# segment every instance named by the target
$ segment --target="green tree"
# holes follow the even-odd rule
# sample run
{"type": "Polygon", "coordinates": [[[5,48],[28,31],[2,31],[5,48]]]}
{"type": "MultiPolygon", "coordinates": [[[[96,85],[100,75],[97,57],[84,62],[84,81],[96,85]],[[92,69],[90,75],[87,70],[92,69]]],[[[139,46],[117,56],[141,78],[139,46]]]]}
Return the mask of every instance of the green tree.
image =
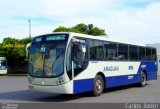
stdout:
{"type": "Polygon", "coordinates": [[[60,26],[53,31],[55,32],[59,32],[63,31],[67,32],[71,32],[70,28],[67,28],[63,26],[60,26]]]}
{"type": "Polygon", "coordinates": [[[5,51],[3,47],[3,44],[0,44],[0,57],[4,57],[5,55],[5,51]]]}
{"type": "Polygon", "coordinates": [[[78,24],[74,26],[69,28],[62,26],[60,26],[54,30],[52,31],[55,32],[73,32],[86,34],[91,35],[98,36],[103,35],[107,35],[104,29],[98,28],[99,27],[94,27],[93,24],[85,25],[87,24],[80,23],[82,24],[78,24]]]}
{"type": "Polygon", "coordinates": [[[8,38],[4,38],[3,42],[0,46],[0,57],[6,57],[7,59],[7,60],[9,67],[13,67],[16,68],[20,66],[21,66],[27,62],[23,61],[25,60],[26,52],[25,50],[26,44],[31,42],[32,38],[28,37],[29,38],[20,39],[22,40],[13,38],[10,37],[6,37],[8,38]]]}
{"type": "Polygon", "coordinates": [[[89,29],[87,25],[83,24],[78,24],[70,29],[74,32],[80,33],[87,34],[88,34],[88,29],[89,29]]]}

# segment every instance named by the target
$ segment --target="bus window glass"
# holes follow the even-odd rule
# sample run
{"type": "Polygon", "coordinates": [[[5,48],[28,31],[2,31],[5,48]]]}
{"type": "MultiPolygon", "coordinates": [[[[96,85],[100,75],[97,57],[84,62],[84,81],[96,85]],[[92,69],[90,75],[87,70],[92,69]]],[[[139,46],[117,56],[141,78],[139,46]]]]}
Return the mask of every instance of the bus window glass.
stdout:
{"type": "Polygon", "coordinates": [[[109,43],[105,43],[105,49],[106,53],[105,51],[106,55],[105,53],[106,57],[106,60],[117,60],[117,44],[108,42],[109,43]]]}
{"type": "Polygon", "coordinates": [[[139,60],[138,59],[138,48],[139,47],[130,45],[129,48],[129,52],[130,60],[135,61],[139,60]]]}
{"type": "Polygon", "coordinates": [[[118,44],[118,60],[128,60],[128,45],[122,44],[118,44]]]}
{"type": "Polygon", "coordinates": [[[149,60],[147,61],[151,60],[151,48],[146,48],[146,60],[149,60]]]}
{"type": "Polygon", "coordinates": [[[143,47],[139,47],[139,60],[145,60],[146,59],[145,56],[145,48],[143,47]]]}
{"type": "Polygon", "coordinates": [[[52,35],[46,35],[34,38],[30,48],[29,57],[29,75],[36,77],[56,77],[62,75],[64,72],[64,65],[65,53],[68,37],[68,35],[66,34],[54,34],[52,35]]]}
{"type": "MultiPolygon", "coordinates": [[[[87,57],[88,59],[87,52],[88,54],[87,47],[87,43],[86,39],[75,37],[77,38],[73,38],[72,41],[71,48],[72,46],[72,53],[71,53],[73,61],[74,71],[74,76],[76,76],[86,68],[88,64],[88,62],[87,57]]],[[[68,66],[67,65],[68,69],[67,67],[67,72],[70,73],[68,70],[71,68],[68,66]]],[[[70,51],[67,52],[69,53],[70,51]]],[[[68,55],[70,54],[66,54],[68,55]]],[[[70,75],[69,73],[68,75],[70,75]]]]}
{"type": "Polygon", "coordinates": [[[93,60],[103,60],[104,54],[103,46],[103,42],[102,41],[90,40],[90,59],[93,60]]]}
{"type": "Polygon", "coordinates": [[[156,61],[157,60],[156,55],[156,49],[152,48],[152,61],[156,61]]]}
{"type": "Polygon", "coordinates": [[[4,70],[7,69],[7,64],[6,60],[0,60],[0,70],[4,70]]]}
{"type": "Polygon", "coordinates": [[[6,57],[0,57],[0,74],[7,74],[8,68],[7,64],[7,60],[6,57]]]}

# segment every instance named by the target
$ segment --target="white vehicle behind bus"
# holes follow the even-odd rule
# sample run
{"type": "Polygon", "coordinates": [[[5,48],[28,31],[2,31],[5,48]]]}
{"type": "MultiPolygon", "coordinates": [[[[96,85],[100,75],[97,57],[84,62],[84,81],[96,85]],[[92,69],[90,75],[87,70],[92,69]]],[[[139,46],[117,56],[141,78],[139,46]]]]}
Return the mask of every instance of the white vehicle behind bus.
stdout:
{"type": "Polygon", "coordinates": [[[0,74],[7,74],[8,68],[7,64],[7,60],[6,57],[0,57],[0,74]]]}

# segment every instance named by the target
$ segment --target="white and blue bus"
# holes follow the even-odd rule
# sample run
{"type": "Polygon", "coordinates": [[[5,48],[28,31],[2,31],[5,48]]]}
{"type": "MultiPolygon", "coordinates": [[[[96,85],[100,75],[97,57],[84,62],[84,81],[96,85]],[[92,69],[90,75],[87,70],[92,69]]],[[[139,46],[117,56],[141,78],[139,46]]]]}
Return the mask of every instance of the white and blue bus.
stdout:
{"type": "Polygon", "coordinates": [[[98,96],[102,94],[104,89],[107,88],[136,83],[143,87],[146,83],[146,81],[153,80],[157,80],[157,71],[156,52],[156,48],[148,47],[144,45],[134,44],[122,41],[115,40],[102,36],[93,36],[75,33],[59,32],[55,32],[57,33],[42,35],[34,38],[31,43],[29,55],[29,76],[28,74],[29,82],[29,89],[36,91],[51,92],[55,93],[70,94],[75,94],[90,91],[92,91],[95,96],[98,96]]]}

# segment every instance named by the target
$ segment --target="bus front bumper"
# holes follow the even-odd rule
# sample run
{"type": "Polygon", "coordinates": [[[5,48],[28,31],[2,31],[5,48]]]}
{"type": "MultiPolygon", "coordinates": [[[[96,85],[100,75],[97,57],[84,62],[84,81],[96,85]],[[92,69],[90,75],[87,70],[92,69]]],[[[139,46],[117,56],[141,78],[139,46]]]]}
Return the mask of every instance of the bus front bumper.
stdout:
{"type": "Polygon", "coordinates": [[[55,86],[51,86],[41,85],[37,85],[29,84],[29,90],[34,91],[43,92],[47,92],[61,94],[73,94],[73,82],[71,81],[69,82],[67,82],[67,83],[55,86]]]}
{"type": "Polygon", "coordinates": [[[7,74],[7,70],[0,70],[0,74],[7,74]]]}

